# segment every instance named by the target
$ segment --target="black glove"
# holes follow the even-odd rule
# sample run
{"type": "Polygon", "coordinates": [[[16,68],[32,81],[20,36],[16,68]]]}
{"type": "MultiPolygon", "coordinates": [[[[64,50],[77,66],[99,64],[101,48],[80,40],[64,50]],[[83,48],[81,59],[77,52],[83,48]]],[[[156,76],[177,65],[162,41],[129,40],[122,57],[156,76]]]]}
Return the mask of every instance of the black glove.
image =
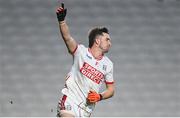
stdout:
{"type": "Polygon", "coordinates": [[[64,9],[64,3],[61,3],[61,7],[57,8],[56,12],[58,21],[61,22],[59,21],[64,21],[66,15],[67,9],[64,9]]]}

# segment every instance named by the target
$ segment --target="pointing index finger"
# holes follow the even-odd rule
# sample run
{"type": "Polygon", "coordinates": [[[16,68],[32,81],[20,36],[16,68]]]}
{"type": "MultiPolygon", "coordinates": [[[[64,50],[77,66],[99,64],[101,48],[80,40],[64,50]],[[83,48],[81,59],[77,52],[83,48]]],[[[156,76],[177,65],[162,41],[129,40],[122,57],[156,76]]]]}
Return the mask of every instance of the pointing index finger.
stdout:
{"type": "Polygon", "coordinates": [[[61,6],[64,10],[64,3],[61,3],[61,6]]]}

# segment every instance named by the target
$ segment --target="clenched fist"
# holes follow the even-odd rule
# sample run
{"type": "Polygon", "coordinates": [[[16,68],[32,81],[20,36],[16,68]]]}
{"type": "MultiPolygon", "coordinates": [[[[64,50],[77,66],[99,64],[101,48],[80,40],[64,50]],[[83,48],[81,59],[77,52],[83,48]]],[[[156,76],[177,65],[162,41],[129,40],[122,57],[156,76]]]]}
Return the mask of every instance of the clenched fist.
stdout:
{"type": "Polygon", "coordinates": [[[95,103],[101,100],[103,99],[101,98],[103,98],[101,94],[99,94],[94,91],[90,91],[88,95],[87,99],[89,103],[95,103]]]}

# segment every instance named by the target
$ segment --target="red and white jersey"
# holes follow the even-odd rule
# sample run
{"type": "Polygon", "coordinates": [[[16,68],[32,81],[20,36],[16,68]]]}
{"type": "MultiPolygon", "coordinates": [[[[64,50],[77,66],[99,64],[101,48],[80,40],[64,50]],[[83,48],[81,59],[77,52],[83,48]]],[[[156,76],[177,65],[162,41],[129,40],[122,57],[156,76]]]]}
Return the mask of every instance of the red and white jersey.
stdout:
{"type": "Polygon", "coordinates": [[[78,45],[76,49],[73,54],[73,64],[71,70],[67,76],[65,88],[63,88],[62,93],[66,95],[71,98],[73,102],[78,105],[83,105],[87,106],[86,103],[86,99],[88,94],[90,90],[93,90],[99,93],[99,90],[102,84],[103,83],[110,84],[114,83],[113,76],[113,64],[108,57],[104,55],[101,59],[98,60],[94,58],[92,54],[89,49],[90,48],[87,48],[83,45],[78,45]]]}

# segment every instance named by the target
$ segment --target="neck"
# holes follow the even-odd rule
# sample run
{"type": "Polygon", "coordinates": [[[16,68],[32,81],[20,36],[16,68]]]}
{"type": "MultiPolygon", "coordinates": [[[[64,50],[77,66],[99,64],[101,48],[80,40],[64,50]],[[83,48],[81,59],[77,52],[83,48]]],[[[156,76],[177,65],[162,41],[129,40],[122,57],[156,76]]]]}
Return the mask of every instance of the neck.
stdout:
{"type": "Polygon", "coordinates": [[[94,58],[98,60],[102,59],[103,55],[102,50],[101,52],[98,48],[92,47],[90,48],[89,49],[90,53],[92,54],[94,58]]]}

